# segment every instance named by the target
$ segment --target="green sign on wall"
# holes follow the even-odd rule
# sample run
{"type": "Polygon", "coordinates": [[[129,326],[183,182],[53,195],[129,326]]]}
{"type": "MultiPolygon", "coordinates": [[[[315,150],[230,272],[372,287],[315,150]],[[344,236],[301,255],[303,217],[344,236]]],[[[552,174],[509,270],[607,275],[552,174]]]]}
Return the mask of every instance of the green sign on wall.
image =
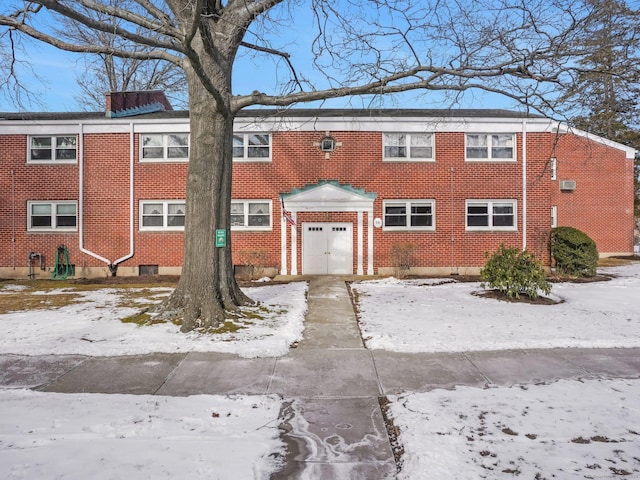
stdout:
{"type": "Polygon", "coordinates": [[[216,238],[215,243],[216,241],[216,247],[225,247],[226,245],[226,230],[222,229],[217,229],[216,232],[216,238]]]}

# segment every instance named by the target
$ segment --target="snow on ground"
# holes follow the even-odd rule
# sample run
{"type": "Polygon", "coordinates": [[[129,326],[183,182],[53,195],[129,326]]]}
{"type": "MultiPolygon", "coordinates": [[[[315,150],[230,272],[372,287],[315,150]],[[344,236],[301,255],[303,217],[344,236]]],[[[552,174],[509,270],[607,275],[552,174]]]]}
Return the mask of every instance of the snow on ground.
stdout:
{"type": "Polygon", "coordinates": [[[398,480],[462,480],[523,478],[528,479],[587,479],[638,478],[640,471],[640,384],[638,380],[592,380],[584,381],[559,381],[550,385],[535,385],[482,389],[470,387],[458,387],[454,391],[438,390],[427,393],[411,393],[394,398],[390,408],[404,448],[404,464],[398,480]]]}
{"type": "MultiPolygon", "coordinates": [[[[122,323],[121,319],[138,313],[140,309],[135,298],[129,301],[130,307],[120,307],[127,289],[108,288],[76,293],[82,297],[79,301],[61,308],[16,312],[0,315],[0,354],[7,353],[33,355],[58,354],[78,354],[96,356],[130,355],[157,352],[213,351],[237,354],[244,357],[284,356],[292,343],[301,339],[307,306],[305,296],[308,285],[304,282],[296,282],[285,285],[268,285],[248,288],[244,292],[270,310],[258,307],[249,309],[264,318],[252,320],[252,324],[232,333],[209,335],[192,332],[186,335],[179,333],[179,327],[171,323],[166,323],[142,327],[132,323],[122,323]]],[[[66,288],[32,294],[60,295],[72,293],[72,289],[66,288]]],[[[153,289],[152,293],[158,302],[160,297],[169,293],[170,289],[153,289]]],[[[2,293],[15,293],[15,287],[9,284],[0,288],[0,302],[2,293]]]]}
{"type": "Polygon", "coordinates": [[[522,303],[512,303],[471,295],[481,289],[479,283],[457,283],[449,279],[409,280],[385,279],[355,283],[351,286],[358,294],[358,299],[362,333],[368,348],[389,350],[399,352],[444,352],[571,347],[595,348],[614,347],[640,347],[640,261],[626,266],[601,270],[618,276],[610,281],[580,284],[570,283],[553,284],[551,297],[562,302],[554,305],[534,305],[522,303]]]}
{"type": "Polygon", "coordinates": [[[247,396],[227,397],[204,395],[188,397],[41,393],[24,390],[0,390],[0,479],[77,479],[108,480],[177,479],[266,480],[278,467],[277,459],[285,452],[278,436],[277,421],[282,401],[274,396],[247,396]]]}

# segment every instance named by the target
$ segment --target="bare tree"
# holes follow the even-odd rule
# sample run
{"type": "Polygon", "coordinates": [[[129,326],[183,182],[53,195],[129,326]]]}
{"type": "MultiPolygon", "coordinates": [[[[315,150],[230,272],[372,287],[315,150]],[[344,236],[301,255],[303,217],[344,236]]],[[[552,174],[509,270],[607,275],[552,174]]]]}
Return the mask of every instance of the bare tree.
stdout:
{"type": "Polygon", "coordinates": [[[184,263],[180,282],[163,307],[163,314],[182,317],[184,332],[200,325],[214,325],[250,301],[239,289],[233,276],[230,243],[224,248],[215,248],[215,229],[230,230],[233,119],[239,110],[252,105],[283,107],[298,103],[361,95],[384,95],[415,90],[459,93],[476,89],[499,93],[534,110],[553,111],[555,96],[584,52],[573,41],[591,10],[576,0],[354,0],[43,0],[13,1],[0,7],[0,25],[68,51],[135,59],[167,61],[180,67],[187,76],[192,144],[186,190],[186,213],[184,263]],[[239,54],[249,53],[274,60],[274,80],[270,83],[262,73],[251,91],[232,92],[232,73],[239,54]],[[116,35],[121,42],[108,45],[66,41],[51,33],[40,18],[45,12],[55,20],[67,17],[88,30],[116,35]],[[306,62],[300,51],[311,51],[312,61],[306,62]]]}

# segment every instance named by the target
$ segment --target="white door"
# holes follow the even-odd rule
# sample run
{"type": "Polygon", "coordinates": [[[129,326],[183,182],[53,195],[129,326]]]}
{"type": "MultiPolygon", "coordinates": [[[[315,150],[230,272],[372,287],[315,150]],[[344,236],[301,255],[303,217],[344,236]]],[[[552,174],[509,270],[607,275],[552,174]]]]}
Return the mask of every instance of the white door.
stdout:
{"type": "Polygon", "coordinates": [[[353,274],[353,246],[352,223],[303,223],[302,254],[302,273],[307,275],[340,274],[353,274]]]}

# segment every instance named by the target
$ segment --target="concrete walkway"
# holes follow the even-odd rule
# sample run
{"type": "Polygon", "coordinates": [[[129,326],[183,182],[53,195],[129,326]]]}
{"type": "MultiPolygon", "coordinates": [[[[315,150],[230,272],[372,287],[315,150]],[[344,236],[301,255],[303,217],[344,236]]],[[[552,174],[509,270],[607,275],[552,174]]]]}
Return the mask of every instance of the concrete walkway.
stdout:
{"type": "Polygon", "coordinates": [[[454,353],[446,354],[405,354],[364,349],[353,309],[344,280],[333,277],[315,277],[310,280],[309,305],[304,340],[286,356],[278,358],[243,359],[233,355],[217,353],[152,354],[148,355],[115,357],[0,355],[0,387],[37,389],[41,391],[73,393],[78,392],[145,394],[179,396],[198,394],[280,394],[285,401],[281,431],[288,448],[286,469],[273,476],[273,480],[296,479],[361,479],[374,480],[395,478],[396,468],[379,404],[379,397],[409,391],[425,391],[462,385],[484,386],[547,382],[562,378],[568,379],[594,377],[640,377],[640,349],[568,349],[454,353]]]}

